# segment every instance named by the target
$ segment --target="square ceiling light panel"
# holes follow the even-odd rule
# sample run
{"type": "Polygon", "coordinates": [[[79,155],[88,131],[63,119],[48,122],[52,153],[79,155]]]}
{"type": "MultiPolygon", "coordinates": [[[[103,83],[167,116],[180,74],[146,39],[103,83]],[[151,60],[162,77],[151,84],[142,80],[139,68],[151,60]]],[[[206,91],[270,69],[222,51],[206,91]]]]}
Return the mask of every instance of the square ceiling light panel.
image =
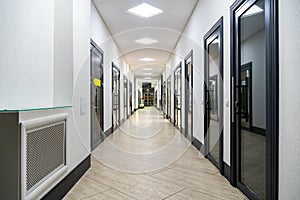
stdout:
{"type": "Polygon", "coordinates": [[[164,12],[160,9],[150,5],[146,3],[143,3],[139,5],[128,10],[127,12],[136,16],[143,18],[149,18],[160,14],[164,12]]]}
{"type": "Polygon", "coordinates": [[[135,40],[134,42],[145,45],[148,45],[153,44],[158,42],[159,41],[149,38],[143,38],[141,39],[135,40]]]}
{"type": "Polygon", "coordinates": [[[156,59],[150,58],[141,58],[140,61],[151,62],[149,61],[154,61],[156,59]]]}

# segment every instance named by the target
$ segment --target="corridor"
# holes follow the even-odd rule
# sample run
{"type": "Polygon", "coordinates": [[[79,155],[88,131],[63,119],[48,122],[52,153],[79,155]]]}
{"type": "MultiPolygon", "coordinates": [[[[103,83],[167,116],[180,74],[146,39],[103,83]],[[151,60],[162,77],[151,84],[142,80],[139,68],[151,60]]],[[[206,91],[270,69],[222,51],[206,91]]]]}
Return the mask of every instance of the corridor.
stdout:
{"type": "Polygon", "coordinates": [[[139,110],[122,124],[119,128],[92,152],[92,162],[91,167],[63,199],[67,200],[88,199],[98,200],[105,199],[139,199],[143,200],[168,199],[193,199],[214,200],[223,199],[234,200],[247,199],[239,190],[231,186],[229,182],[220,174],[218,169],[201,154],[168,120],[164,119],[162,113],[153,107],[147,107],[139,110]]]}

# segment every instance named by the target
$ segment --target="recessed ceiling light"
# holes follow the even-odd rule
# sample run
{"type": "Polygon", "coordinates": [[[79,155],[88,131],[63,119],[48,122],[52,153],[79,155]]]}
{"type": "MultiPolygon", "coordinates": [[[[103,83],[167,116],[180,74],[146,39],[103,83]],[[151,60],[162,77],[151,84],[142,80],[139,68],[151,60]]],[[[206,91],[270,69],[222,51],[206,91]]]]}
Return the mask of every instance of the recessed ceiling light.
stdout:
{"type": "Polygon", "coordinates": [[[156,59],[150,58],[141,58],[140,61],[151,62],[149,61],[154,61],[156,59]]]}
{"type": "Polygon", "coordinates": [[[158,42],[159,41],[149,38],[143,38],[141,39],[135,40],[134,42],[142,44],[147,45],[153,44],[158,42]]]}
{"type": "Polygon", "coordinates": [[[128,10],[127,12],[131,14],[135,15],[139,17],[145,18],[149,18],[157,15],[163,13],[163,11],[162,10],[150,5],[146,3],[143,3],[139,5],[128,10]]]}
{"type": "Polygon", "coordinates": [[[149,80],[153,78],[150,77],[146,77],[143,79],[149,80]]]}
{"type": "Polygon", "coordinates": [[[258,6],[257,5],[253,5],[247,12],[243,14],[242,18],[251,16],[256,15],[263,12],[264,10],[258,6]]]}
{"type": "Polygon", "coordinates": [[[153,73],[142,73],[145,75],[153,75],[153,73]]]}

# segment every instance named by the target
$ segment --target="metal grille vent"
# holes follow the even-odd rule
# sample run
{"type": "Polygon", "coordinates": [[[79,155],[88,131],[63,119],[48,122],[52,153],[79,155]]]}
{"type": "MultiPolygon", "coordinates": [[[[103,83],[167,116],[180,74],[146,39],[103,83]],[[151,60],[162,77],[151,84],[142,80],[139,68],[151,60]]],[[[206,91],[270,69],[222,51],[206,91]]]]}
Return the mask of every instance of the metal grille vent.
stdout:
{"type": "Polygon", "coordinates": [[[28,131],[26,139],[26,187],[27,191],[29,190],[38,183],[44,178],[56,169],[65,164],[65,121],[63,121],[58,123],[49,125],[28,131]]]}

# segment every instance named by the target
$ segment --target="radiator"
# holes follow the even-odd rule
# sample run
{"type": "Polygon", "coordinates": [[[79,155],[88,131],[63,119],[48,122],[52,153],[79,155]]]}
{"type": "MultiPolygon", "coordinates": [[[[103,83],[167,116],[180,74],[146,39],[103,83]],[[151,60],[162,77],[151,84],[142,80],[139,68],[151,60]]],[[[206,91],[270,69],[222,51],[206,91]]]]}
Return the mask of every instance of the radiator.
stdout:
{"type": "Polygon", "coordinates": [[[34,199],[39,197],[48,190],[51,185],[62,176],[66,169],[66,128],[67,114],[62,114],[21,122],[21,128],[22,132],[21,139],[21,159],[22,173],[21,171],[22,181],[21,186],[23,199],[34,199]]]}

